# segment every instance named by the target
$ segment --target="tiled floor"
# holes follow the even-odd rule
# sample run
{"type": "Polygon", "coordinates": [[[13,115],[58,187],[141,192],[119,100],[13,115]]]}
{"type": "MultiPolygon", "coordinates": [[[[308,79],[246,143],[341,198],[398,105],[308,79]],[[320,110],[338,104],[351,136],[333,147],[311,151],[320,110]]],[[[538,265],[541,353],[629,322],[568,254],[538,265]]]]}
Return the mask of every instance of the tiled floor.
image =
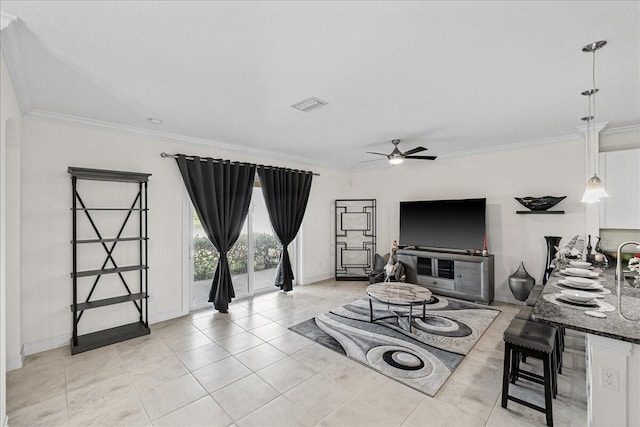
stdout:
{"type": "MultiPolygon", "coordinates": [[[[229,426],[504,426],[545,426],[543,414],[511,402],[507,411],[500,406],[503,343],[502,333],[519,307],[499,303],[494,305],[503,310],[482,338],[434,398],[424,395],[287,330],[289,326],[364,296],[365,282],[325,282],[296,288],[290,293],[276,292],[232,303],[228,316],[205,309],[181,318],[153,325],[151,335],[73,356],[66,347],[26,357],[25,367],[7,374],[7,401],[10,426],[229,426]]],[[[586,426],[586,401],[583,339],[575,333],[567,337],[564,372],[559,378],[559,394],[553,405],[555,426],[586,426]]],[[[522,385],[522,392],[537,396],[542,393],[531,393],[522,385]]]]}

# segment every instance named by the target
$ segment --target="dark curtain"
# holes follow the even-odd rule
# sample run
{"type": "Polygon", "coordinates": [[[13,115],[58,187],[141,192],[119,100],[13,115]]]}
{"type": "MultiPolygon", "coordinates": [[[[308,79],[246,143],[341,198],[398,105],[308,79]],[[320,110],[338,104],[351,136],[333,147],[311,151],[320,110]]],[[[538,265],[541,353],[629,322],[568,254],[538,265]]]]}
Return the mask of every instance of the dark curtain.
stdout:
{"type": "Polygon", "coordinates": [[[275,286],[285,291],[293,290],[292,284],[294,276],[287,247],[295,237],[300,227],[305,211],[310,191],[313,174],[309,172],[259,166],[258,171],[264,197],[273,229],[283,246],[276,274],[275,286]]]}
{"type": "Polygon", "coordinates": [[[209,296],[209,302],[213,302],[215,309],[226,313],[229,304],[235,295],[228,263],[227,253],[238,239],[247,214],[251,198],[256,169],[255,165],[236,163],[226,161],[210,159],[202,159],[193,155],[193,160],[187,159],[185,155],[179,154],[176,159],[186,187],[196,212],[209,239],[219,253],[219,261],[216,269],[209,296]]]}

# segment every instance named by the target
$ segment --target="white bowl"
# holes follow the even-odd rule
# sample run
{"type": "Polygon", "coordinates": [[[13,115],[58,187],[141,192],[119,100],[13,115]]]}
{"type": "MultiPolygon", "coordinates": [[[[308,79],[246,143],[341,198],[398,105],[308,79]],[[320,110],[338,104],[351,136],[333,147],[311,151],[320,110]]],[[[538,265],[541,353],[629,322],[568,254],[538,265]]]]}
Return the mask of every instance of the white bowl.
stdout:
{"type": "Polygon", "coordinates": [[[563,270],[566,274],[571,276],[590,277],[592,278],[599,277],[598,273],[593,272],[589,270],[578,268],[565,268],[567,269],[563,270]]]}
{"type": "Polygon", "coordinates": [[[592,293],[582,291],[578,290],[562,290],[561,292],[564,299],[574,302],[581,303],[587,303],[594,300],[594,294],[592,293]]]}
{"type": "Polygon", "coordinates": [[[585,269],[591,267],[592,264],[590,262],[580,261],[570,261],[569,263],[572,267],[581,268],[585,269]]]}
{"type": "Polygon", "coordinates": [[[582,285],[589,285],[597,283],[600,283],[595,280],[589,278],[572,276],[567,276],[566,279],[569,282],[573,284],[582,285]]]}

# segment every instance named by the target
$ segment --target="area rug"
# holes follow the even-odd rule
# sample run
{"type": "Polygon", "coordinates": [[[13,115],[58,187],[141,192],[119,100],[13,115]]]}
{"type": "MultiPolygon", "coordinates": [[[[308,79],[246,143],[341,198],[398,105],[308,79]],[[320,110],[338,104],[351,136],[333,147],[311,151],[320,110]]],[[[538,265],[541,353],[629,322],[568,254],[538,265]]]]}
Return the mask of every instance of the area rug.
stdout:
{"type": "Polygon", "coordinates": [[[369,299],[363,298],[288,328],[389,377],[433,397],[501,311],[480,305],[434,296],[427,308],[425,320],[421,319],[422,307],[413,307],[412,332],[408,332],[409,308],[373,302],[375,323],[370,322],[369,299]]]}

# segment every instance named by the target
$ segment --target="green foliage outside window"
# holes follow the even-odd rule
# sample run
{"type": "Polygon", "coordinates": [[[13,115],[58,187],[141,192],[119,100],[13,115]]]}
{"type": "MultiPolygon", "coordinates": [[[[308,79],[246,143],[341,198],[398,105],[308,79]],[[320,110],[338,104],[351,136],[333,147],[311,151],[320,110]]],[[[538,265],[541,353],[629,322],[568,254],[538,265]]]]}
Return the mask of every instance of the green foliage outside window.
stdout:
{"type": "MultiPolygon", "coordinates": [[[[194,237],[194,281],[212,280],[220,256],[206,236],[198,235],[194,237]]],[[[254,238],[255,250],[254,263],[256,270],[272,268],[277,266],[281,250],[281,246],[277,238],[273,235],[266,233],[255,233],[254,238]]],[[[247,273],[247,257],[248,247],[246,234],[242,234],[231,250],[227,254],[231,275],[247,273]]]]}

